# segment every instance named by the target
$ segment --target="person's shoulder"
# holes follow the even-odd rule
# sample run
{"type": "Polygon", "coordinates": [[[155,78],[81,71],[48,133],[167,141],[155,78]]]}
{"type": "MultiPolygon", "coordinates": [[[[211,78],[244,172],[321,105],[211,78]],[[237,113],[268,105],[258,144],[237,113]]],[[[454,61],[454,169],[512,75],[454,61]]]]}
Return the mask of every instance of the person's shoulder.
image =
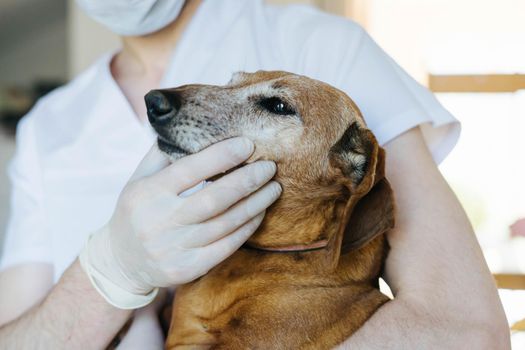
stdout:
{"type": "MultiPolygon", "coordinates": [[[[98,95],[104,81],[109,57],[108,55],[104,55],[82,72],[70,81],[62,86],[55,89],[37,100],[35,104],[27,114],[22,118],[21,123],[31,124],[35,124],[37,129],[46,130],[51,130],[51,125],[67,125],[72,123],[77,124],[89,116],[89,105],[95,103],[94,97],[98,95]]],[[[55,132],[62,128],[57,127],[55,132]]]]}
{"type": "Polygon", "coordinates": [[[357,23],[351,19],[324,12],[313,6],[301,4],[292,4],[290,5],[264,5],[264,14],[267,32],[266,36],[270,42],[285,70],[309,76],[332,84],[337,77],[337,69],[341,64],[350,65],[354,55],[358,52],[359,46],[366,34],[363,28],[357,23]]]}
{"type": "Polygon", "coordinates": [[[314,6],[305,4],[276,5],[268,4],[264,6],[264,11],[268,24],[281,35],[289,36],[293,36],[297,39],[320,39],[324,41],[328,44],[325,40],[351,40],[361,37],[364,32],[363,28],[356,22],[348,18],[325,12],[314,6]]]}
{"type": "Polygon", "coordinates": [[[67,83],[53,90],[39,99],[34,106],[28,116],[36,118],[48,118],[53,115],[68,113],[73,109],[78,109],[80,102],[90,95],[91,92],[96,92],[98,86],[102,81],[102,77],[105,73],[108,57],[104,55],[90,66],[67,83]]]}
{"type": "Polygon", "coordinates": [[[19,122],[17,128],[17,138],[22,142],[28,142],[28,138],[34,142],[48,144],[48,140],[53,140],[58,147],[62,140],[74,138],[78,134],[82,132],[82,126],[90,116],[89,111],[101,89],[100,85],[104,80],[104,66],[107,62],[107,57],[102,57],[66,84],[53,90],[39,99],[31,109],[19,122]]]}

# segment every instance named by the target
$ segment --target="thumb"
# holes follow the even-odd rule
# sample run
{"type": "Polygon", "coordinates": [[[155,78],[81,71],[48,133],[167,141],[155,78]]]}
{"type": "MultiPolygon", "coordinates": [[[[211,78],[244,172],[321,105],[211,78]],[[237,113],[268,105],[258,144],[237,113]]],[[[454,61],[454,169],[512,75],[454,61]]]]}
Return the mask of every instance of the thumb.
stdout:
{"type": "Polygon", "coordinates": [[[145,177],[150,176],[155,173],[166,167],[170,164],[169,158],[164,153],[159,150],[157,142],[155,142],[138,165],[136,169],[130,179],[129,182],[145,177]]]}

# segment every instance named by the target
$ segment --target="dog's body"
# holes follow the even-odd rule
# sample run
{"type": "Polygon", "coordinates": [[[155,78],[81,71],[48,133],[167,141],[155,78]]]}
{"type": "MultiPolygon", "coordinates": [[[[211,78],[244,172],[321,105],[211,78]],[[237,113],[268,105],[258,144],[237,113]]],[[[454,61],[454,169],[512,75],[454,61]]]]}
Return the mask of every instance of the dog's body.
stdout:
{"type": "Polygon", "coordinates": [[[380,236],[364,249],[352,253],[331,273],[321,273],[312,269],[315,259],[313,252],[284,254],[257,252],[242,249],[202,278],[177,290],[167,348],[174,349],[330,349],[343,341],[359,328],[388,298],[379,292],[376,284],[384,249],[384,240],[380,236]],[[356,271],[353,261],[368,261],[367,266],[362,266],[363,270],[356,271]]]}
{"type": "Polygon", "coordinates": [[[175,158],[198,151],[210,144],[232,136],[248,136],[257,146],[249,162],[261,159],[274,160],[279,167],[275,179],[281,183],[283,191],[281,198],[269,208],[261,226],[242,248],[202,277],[177,289],[166,347],[172,349],[330,349],[352,335],[388,298],[378,290],[378,278],[388,249],[384,233],[394,226],[392,190],[384,176],[384,152],[366,127],[358,109],[344,93],[317,81],[283,72],[259,72],[238,75],[226,87],[188,86],[172,90],[155,91],[147,98],[149,115],[162,111],[162,124],[156,119],[151,123],[159,134],[159,147],[175,158]]]}

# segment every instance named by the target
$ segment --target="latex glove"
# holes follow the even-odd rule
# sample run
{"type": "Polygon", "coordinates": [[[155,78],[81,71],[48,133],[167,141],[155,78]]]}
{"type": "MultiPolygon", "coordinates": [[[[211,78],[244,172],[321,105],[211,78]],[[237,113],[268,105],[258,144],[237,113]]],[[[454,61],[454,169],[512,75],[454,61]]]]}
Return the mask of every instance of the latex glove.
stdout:
{"type": "Polygon", "coordinates": [[[267,182],[275,175],[276,165],[269,161],[258,161],[235,170],[188,197],[180,197],[181,193],[208,178],[223,172],[245,161],[254,150],[253,142],[245,138],[234,138],[213,145],[195,154],[182,158],[167,166],[167,158],[154,146],[139,165],[135,173],[120,195],[115,211],[108,224],[91,236],[80,257],[81,263],[97,290],[113,305],[122,308],[135,308],[144,306],[154,298],[154,288],[187,283],[203,275],[238,249],[256,229],[262,221],[265,211],[281,194],[280,185],[274,181],[267,182]]]}

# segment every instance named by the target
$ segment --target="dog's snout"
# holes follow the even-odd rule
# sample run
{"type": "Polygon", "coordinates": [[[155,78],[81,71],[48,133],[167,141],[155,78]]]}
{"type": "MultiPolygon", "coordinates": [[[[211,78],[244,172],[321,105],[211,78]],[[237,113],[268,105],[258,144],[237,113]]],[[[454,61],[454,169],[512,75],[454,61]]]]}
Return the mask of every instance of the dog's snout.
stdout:
{"type": "Polygon", "coordinates": [[[158,90],[153,90],[145,95],[145,103],[146,103],[148,119],[152,125],[157,124],[164,124],[170,121],[175,115],[180,108],[181,104],[181,100],[179,94],[174,91],[165,92],[158,90]]]}

